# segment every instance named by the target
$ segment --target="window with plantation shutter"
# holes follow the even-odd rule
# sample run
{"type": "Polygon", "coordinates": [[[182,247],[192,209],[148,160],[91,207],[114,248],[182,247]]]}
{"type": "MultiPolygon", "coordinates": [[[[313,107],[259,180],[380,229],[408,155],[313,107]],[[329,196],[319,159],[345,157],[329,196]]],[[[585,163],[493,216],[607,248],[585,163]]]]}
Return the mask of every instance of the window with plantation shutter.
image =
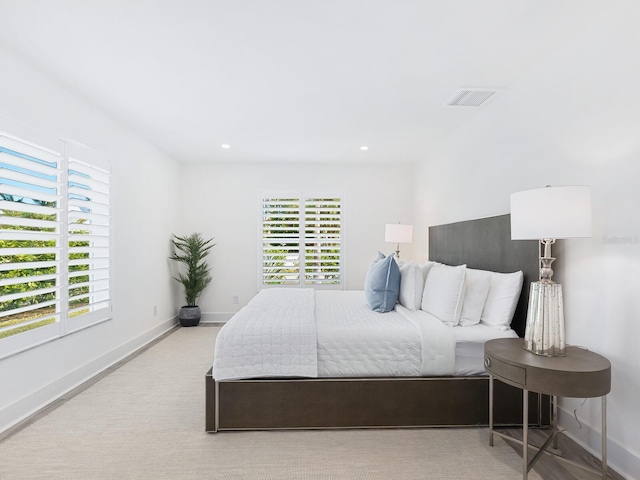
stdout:
{"type": "Polygon", "coordinates": [[[338,195],[262,195],[262,214],[261,285],[266,286],[303,286],[335,288],[342,288],[342,198],[338,195]]]}
{"type": "Polygon", "coordinates": [[[0,357],[66,334],[109,318],[111,313],[110,296],[110,173],[108,163],[101,164],[78,159],[68,154],[69,145],[62,143],[59,153],[0,132],[0,357]]]}

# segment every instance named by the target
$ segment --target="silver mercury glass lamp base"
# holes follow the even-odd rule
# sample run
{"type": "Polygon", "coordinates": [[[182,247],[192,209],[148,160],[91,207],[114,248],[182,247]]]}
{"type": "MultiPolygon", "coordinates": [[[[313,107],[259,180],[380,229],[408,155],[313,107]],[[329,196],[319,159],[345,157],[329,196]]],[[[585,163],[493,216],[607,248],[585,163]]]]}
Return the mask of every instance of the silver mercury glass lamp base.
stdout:
{"type": "Polygon", "coordinates": [[[555,242],[553,238],[540,240],[544,246],[544,256],[540,258],[541,263],[540,276],[540,281],[531,283],[524,341],[524,348],[534,354],[552,357],[566,355],[562,286],[551,280],[553,273],[551,265],[555,258],[551,257],[551,245],[555,242]]]}

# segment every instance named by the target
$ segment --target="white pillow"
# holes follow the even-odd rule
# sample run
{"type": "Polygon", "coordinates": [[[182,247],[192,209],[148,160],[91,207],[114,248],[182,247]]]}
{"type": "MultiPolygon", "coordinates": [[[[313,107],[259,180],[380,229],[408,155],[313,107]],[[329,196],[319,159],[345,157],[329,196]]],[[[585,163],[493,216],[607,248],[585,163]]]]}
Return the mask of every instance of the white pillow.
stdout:
{"type": "Polygon", "coordinates": [[[460,326],[470,326],[478,324],[480,320],[490,288],[491,277],[490,273],[486,271],[467,268],[465,276],[465,290],[461,313],[459,323],[460,326]]]}
{"type": "Polygon", "coordinates": [[[491,277],[490,287],[481,318],[481,323],[499,328],[505,330],[509,328],[521,293],[523,281],[523,275],[522,271],[506,274],[505,273],[489,272],[491,277]]]}
{"type": "Polygon", "coordinates": [[[427,261],[425,264],[420,267],[422,272],[424,282],[425,281],[426,281],[427,276],[433,266],[437,264],[437,262],[431,261],[427,261]]]}
{"type": "Polygon", "coordinates": [[[433,265],[426,278],[421,305],[421,309],[435,316],[445,323],[452,326],[457,325],[459,320],[462,306],[462,301],[464,294],[465,275],[466,265],[455,266],[451,266],[440,264],[433,265]]]}
{"type": "Polygon", "coordinates": [[[412,311],[420,309],[424,284],[424,280],[421,267],[413,262],[408,262],[400,266],[400,280],[399,303],[408,309],[412,311]]]}

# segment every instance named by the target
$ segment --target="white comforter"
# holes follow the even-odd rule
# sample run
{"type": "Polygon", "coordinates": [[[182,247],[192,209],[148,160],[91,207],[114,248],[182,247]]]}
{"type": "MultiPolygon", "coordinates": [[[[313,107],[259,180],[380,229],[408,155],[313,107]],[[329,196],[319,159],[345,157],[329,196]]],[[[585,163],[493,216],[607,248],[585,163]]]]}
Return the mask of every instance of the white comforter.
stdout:
{"type": "Polygon", "coordinates": [[[395,311],[382,314],[369,310],[362,291],[315,291],[311,289],[267,289],[262,291],[223,327],[217,337],[214,357],[213,376],[216,380],[269,377],[328,377],[452,375],[455,369],[455,337],[451,329],[434,317],[422,311],[412,312],[398,305],[395,311]]]}

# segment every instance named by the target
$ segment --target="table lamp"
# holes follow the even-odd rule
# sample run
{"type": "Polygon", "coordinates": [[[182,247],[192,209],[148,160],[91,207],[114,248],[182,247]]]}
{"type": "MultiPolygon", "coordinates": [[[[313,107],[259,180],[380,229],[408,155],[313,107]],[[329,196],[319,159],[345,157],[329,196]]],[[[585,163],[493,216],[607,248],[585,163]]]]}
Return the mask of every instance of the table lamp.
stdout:
{"type": "Polygon", "coordinates": [[[526,323],[524,348],[536,354],[550,357],[566,355],[563,305],[562,286],[552,280],[553,271],[551,265],[555,259],[551,254],[551,247],[557,239],[584,237],[591,237],[592,231],[591,196],[589,186],[575,186],[549,187],[519,192],[511,194],[511,240],[539,240],[540,273],[538,281],[531,283],[526,323]]]}
{"type": "Polygon", "coordinates": [[[397,224],[386,224],[385,231],[385,242],[393,243],[397,243],[396,252],[396,258],[400,257],[399,243],[412,243],[412,237],[413,225],[405,225],[397,223],[397,224]]]}

